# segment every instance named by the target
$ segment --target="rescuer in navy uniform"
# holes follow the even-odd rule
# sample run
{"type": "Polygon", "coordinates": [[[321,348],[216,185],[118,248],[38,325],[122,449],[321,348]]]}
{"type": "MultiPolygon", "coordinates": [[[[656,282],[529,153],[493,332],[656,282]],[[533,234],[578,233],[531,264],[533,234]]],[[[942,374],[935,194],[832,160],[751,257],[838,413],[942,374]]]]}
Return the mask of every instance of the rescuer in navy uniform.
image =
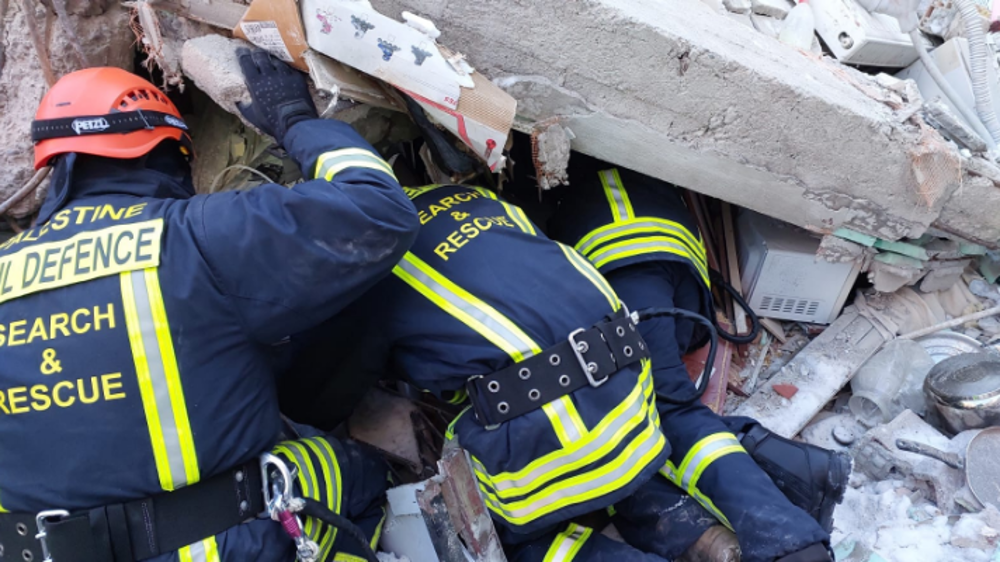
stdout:
{"type": "MultiPolygon", "coordinates": [[[[721,524],[736,532],[744,562],[823,562],[831,560],[827,550],[834,506],[842,499],[850,469],[850,458],[803,443],[782,439],[748,418],[720,418],[698,400],[681,356],[705,343],[705,330],[691,319],[662,316],[641,322],[638,326],[652,353],[653,375],[662,427],[673,449],[660,477],[655,478],[637,494],[615,505],[614,523],[630,545],[672,559],[687,551],[710,526],[721,524]]],[[[571,183],[549,223],[551,236],[579,250],[606,278],[621,300],[633,310],[680,308],[711,319],[714,315],[708,266],[702,238],[677,189],[664,182],[575,153],[570,170],[571,183]]]]}
{"type": "Polygon", "coordinates": [[[248,119],[283,145],[309,180],[289,188],[271,184],[244,192],[194,195],[188,159],[191,154],[187,129],[175,106],[149,82],[116,68],[90,68],[63,77],[44,97],[32,127],[36,168],[54,165],[52,184],[35,226],[0,245],[0,512],[0,541],[7,556],[39,560],[50,553],[55,562],[294,560],[297,546],[279,523],[256,516],[266,509],[295,533],[294,512],[310,513],[310,502],[288,503],[285,487],[356,523],[364,538],[305,516],[299,553],[315,547],[319,560],[348,559],[366,552],[354,539],[377,542],[388,472],[381,460],[355,446],[303,428],[282,427],[271,363],[271,345],[329,319],[391,270],[412,244],[420,222],[390,168],[348,124],[318,119],[302,75],[260,50],[239,55],[253,102],[242,110],[248,119]],[[267,473],[262,477],[258,456],[269,451],[267,473]],[[282,501],[264,506],[263,487],[282,501]]]}

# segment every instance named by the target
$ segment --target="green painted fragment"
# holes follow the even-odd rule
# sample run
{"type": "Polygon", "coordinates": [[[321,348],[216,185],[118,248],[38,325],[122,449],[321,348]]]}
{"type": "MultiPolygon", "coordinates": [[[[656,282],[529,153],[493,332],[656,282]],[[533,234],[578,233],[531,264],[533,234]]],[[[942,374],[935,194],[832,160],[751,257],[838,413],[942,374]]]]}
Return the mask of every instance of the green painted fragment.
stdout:
{"type": "Polygon", "coordinates": [[[982,245],[964,242],[960,242],[959,246],[960,250],[963,255],[985,255],[988,249],[982,245]]]}
{"type": "Polygon", "coordinates": [[[874,260],[885,264],[903,268],[916,269],[918,270],[923,268],[924,264],[922,261],[910,257],[895,253],[889,252],[882,252],[874,255],[874,260]]]}
{"type": "Polygon", "coordinates": [[[868,247],[872,247],[878,239],[876,237],[860,233],[847,228],[840,227],[832,234],[838,237],[846,239],[868,247]]]}
{"type": "Polygon", "coordinates": [[[905,255],[916,259],[925,261],[929,259],[927,252],[924,248],[910,243],[877,239],[874,245],[877,248],[905,255]]]}

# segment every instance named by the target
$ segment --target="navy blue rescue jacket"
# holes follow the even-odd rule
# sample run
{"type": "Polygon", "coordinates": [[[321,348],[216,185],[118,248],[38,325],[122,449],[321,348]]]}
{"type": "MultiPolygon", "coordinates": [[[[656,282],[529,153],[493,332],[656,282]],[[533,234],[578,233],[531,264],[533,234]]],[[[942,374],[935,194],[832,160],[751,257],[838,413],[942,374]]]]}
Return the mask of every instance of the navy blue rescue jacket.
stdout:
{"type": "MultiPolygon", "coordinates": [[[[620,309],[620,302],[603,277],[577,252],[544,236],[519,208],[498,199],[490,190],[447,184],[406,190],[415,203],[422,227],[418,239],[393,272],[365,299],[390,343],[393,368],[420,387],[440,395],[463,390],[468,378],[492,373],[561,342],[575,329],[588,328],[620,309]]],[[[531,533],[583,513],[603,508],[627,496],[662,467],[669,452],[654,405],[649,361],[617,371],[602,387],[586,387],[491,429],[483,426],[468,408],[456,418],[448,432],[470,453],[486,504],[499,524],[516,533],[531,533]]]]}
{"type": "Polygon", "coordinates": [[[684,264],[699,281],[703,290],[701,303],[685,303],[680,305],[711,319],[712,312],[709,273],[705,248],[695,220],[688,211],[677,189],[668,183],[626,169],[618,168],[583,155],[575,154],[570,187],[549,222],[549,234],[555,239],[572,246],[604,274],[634,264],[655,261],[670,261],[684,264]]]}
{"type": "MultiPolygon", "coordinates": [[[[414,209],[387,165],[351,127],[336,121],[308,120],[291,127],[284,144],[310,180],[288,189],[271,183],[252,190],[188,197],[189,180],[156,170],[127,168],[126,163],[68,155],[37,226],[0,244],[0,462],[0,505],[4,511],[78,510],[140,498],[194,484],[255,457],[277,444],[281,424],[270,358],[272,344],[330,318],[392,269],[411,245],[419,225],[414,209]]],[[[249,536],[251,523],[218,536],[218,550],[244,549],[229,560],[244,560],[255,547],[260,560],[273,560],[249,536]]],[[[280,543],[286,556],[290,541],[280,543]]],[[[273,531],[277,524],[259,521],[273,531]]]]}

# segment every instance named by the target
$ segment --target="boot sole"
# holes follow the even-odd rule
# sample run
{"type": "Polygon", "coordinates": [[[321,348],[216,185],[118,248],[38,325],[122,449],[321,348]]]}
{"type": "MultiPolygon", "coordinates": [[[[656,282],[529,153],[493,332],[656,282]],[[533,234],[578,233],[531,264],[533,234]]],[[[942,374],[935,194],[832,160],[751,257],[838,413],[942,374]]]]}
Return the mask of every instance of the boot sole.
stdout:
{"type": "Polygon", "coordinates": [[[820,516],[818,521],[827,533],[832,532],[833,524],[833,513],[835,506],[843,501],[852,467],[852,461],[850,456],[844,453],[838,452],[833,455],[828,472],[826,491],[822,504],[819,511],[820,516]]]}

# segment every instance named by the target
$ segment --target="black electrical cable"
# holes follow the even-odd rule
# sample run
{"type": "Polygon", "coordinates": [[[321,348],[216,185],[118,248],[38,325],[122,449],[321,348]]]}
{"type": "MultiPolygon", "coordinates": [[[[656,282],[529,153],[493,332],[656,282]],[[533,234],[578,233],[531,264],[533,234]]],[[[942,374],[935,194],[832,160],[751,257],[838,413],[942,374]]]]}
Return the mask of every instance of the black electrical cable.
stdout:
{"type": "Polygon", "coordinates": [[[700,399],[707,389],[713,367],[718,344],[718,333],[714,324],[703,316],[684,309],[674,308],[647,308],[637,312],[639,322],[658,317],[667,316],[686,319],[704,325],[708,331],[710,347],[702,374],[695,386],[695,390],[692,395],[681,399],[657,392],[657,399],[672,404],[689,404],[700,399]]]}
{"type": "Polygon", "coordinates": [[[378,562],[378,559],[363,532],[353,523],[344,517],[332,511],[316,500],[309,498],[302,498],[304,501],[304,507],[299,513],[304,516],[311,517],[318,519],[329,525],[339,529],[355,540],[362,548],[363,556],[367,562],[378,562]]]}
{"type": "Polygon", "coordinates": [[[713,269],[710,269],[710,278],[712,283],[721,286],[731,297],[738,306],[745,311],[750,321],[751,325],[749,333],[742,335],[728,333],[718,325],[715,318],[713,318],[714,326],[716,327],[721,338],[735,344],[743,344],[752,343],[757,337],[761,328],[760,319],[754,312],[738,292],[727,282],[723,278],[721,274],[713,269]]]}

